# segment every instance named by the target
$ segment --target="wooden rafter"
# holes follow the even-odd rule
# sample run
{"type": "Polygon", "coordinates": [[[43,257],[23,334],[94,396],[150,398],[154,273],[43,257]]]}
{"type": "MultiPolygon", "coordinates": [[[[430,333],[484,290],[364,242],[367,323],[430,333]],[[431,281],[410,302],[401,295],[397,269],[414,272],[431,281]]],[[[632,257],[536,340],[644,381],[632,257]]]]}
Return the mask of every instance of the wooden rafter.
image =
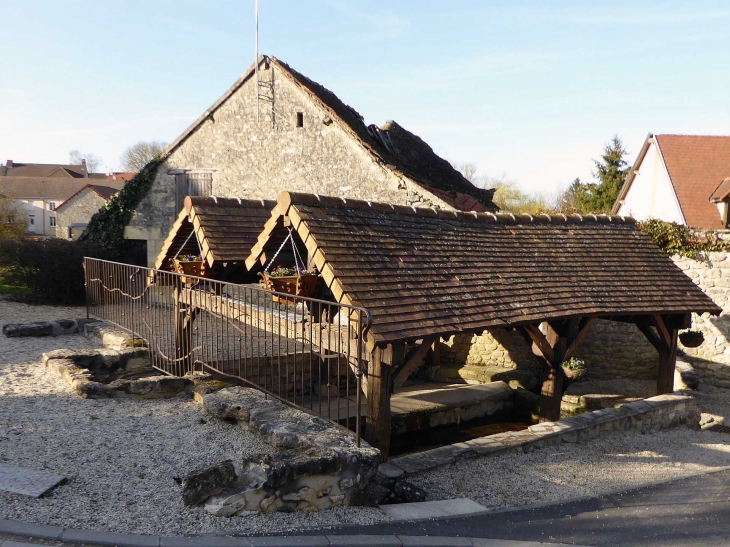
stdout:
{"type": "Polygon", "coordinates": [[[551,366],[554,360],[554,355],[553,348],[545,336],[537,325],[528,324],[521,327],[521,328],[535,344],[544,360],[551,366]]]}
{"type": "Polygon", "coordinates": [[[396,370],[393,379],[393,391],[395,392],[400,389],[409,376],[418,369],[422,361],[434,343],[438,341],[440,337],[436,335],[428,337],[422,340],[421,344],[414,346],[405,357],[403,365],[396,370]]]}
{"type": "Polygon", "coordinates": [[[645,324],[641,323],[636,323],[637,328],[643,333],[646,338],[652,345],[657,351],[662,351],[663,347],[663,341],[658,335],[651,327],[645,324]]]}

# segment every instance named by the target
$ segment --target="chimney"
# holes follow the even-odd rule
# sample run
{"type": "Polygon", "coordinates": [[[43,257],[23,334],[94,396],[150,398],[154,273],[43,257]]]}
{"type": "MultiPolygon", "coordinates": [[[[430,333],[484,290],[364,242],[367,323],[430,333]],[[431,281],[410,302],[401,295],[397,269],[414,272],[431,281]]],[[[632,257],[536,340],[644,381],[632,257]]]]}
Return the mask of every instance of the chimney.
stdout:
{"type": "Polygon", "coordinates": [[[82,159],[81,162],[83,169],[84,174],[84,178],[89,178],[86,161],[85,159],[82,159]]]}
{"type": "Polygon", "coordinates": [[[6,163],[6,168],[8,168],[8,169],[13,167],[13,160],[7,160],[6,163]]]}

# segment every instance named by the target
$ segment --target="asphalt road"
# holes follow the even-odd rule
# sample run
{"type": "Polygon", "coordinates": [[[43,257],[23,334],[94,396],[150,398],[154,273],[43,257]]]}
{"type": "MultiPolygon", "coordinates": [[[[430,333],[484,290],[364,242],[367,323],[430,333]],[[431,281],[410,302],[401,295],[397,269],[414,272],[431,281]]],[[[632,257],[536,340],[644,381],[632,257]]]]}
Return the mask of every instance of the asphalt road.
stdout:
{"type": "MultiPolygon", "coordinates": [[[[705,547],[730,545],[730,471],[724,471],[589,499],[532,509],[516,510],[456,519],[367,526],[345,527],[326,533],[366,534],[393,534],[447,536],[462,536],[598,546],[690,546],[705,547]]],[[[313,534],[322,532],[309,531],[313,534]]]]}

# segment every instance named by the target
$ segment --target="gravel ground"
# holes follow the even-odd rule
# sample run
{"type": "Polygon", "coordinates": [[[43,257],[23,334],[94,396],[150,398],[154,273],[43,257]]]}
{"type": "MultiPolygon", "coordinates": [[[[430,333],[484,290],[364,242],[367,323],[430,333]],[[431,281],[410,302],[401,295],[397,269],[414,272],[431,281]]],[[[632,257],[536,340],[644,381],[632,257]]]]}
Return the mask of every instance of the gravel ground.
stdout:
{"type": "MultiPolygon", "coordinates": [[[[64,382],[46,374],[38,361],[43,352],[59,348],[90,348],[93,344],[78,335],[51,338],[0,338],[0,461],[70,476],[70,482],[53,490],[47,497],[36,499],[0,492],[0,517],[80,528],[171,535],[225,532],[272,533],[349,524],[373,524],[388,519],[379,509],[346,507],[317,513],[243,516],[231,519],[211,517],[201,509],[188,509],[181,504],[180,487],[173,478],[226,458],[242,458],[269,450],[257,438],[232,425],[208,419],[189,397],[158,401],[84,400],[74,396],[64,382]]],[[[520,455],[511,455],[467,461],[417,478],[413,481],[428,491],[430,499],[469,497],[489,507],[517,506],[594,494],[647,482],[677,478],[730,464],[730,435],[682,429],[645,435],[616,434],[585,444],[567,444],[520,455]]],[[[83,317],[84,309],[31,306],[0,300],[0,325],[10,322],[83,317]]],[[[703,419],[721,420],[729,415],[730,390],[702,388],[703,419]]]]}
{"type": "MultiPolygon", "coordinates": [[[[269,452],[269,447],[239,427],[207,417],[190,397],[143,401],[121,400],[84,400],[73,394],[66,383],[47,373],[38,361],[44,352],[60,348],[93,348],[93,344],[78,335],[37,338],[10,338],[0,335],[0,462],[66,475],[70,481],[39,500],[0,491],[0,517],[69,527],[126,532],[174,535],[217,532],[235,528],[254,533],[292,530],[303,526],[318,527],[347,523],[370,524],[386,518],[378,509],[348,507],[316,514],[286,514],[240,517],[233,520],[215,517],[198,508],[184,508],[181,499],[181,488],[173,478],[183,477],[191,471],[228,458],[243,458],[269,452]]],[[[85,317],[85,309],[31,306],[0,300],[0,327],[5,323],[85,317]]]]}

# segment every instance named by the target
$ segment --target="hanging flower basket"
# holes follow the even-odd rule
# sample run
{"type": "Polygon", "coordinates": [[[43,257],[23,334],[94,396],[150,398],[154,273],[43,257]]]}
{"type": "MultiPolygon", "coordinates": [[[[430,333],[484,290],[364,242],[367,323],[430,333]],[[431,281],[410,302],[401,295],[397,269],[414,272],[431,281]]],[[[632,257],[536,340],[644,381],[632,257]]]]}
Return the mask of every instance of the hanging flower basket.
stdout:
{"type": "MultiPolygon", "coordinates": [[[[304,271],[298,271],[288,268],[277,267],[274,271],[261,273],[262,279],[262,285],[264,289],[269,291],[304,297],[309,296],[317,290],[320,279],[320,275],[304,271]]],[[[273,295],[273,300],[277,302],[286,300],[273,295]]]]}
{"type": "Polygon", "coordinates": [[[181,255],[173,260],[174,268],[176,273],[188,276],[205,277],[210,273],[206,267],[206,264],[199,255],[181,255]]]}
{"type": "Polygon", "coordinates": [[[571,381],[576,381],[582,378],[586,374],[586,369],[585,362],[581,360],[574,357],[571,357],[569,360],[562,363],[562,368],[564,372],[567,379],[571,381]]]}
{"type": "Polygon", "coordinates": [[[686,331],[679,334],[679,339],[683,346],[691,348],[699,347],[704,341],[704,336],[702,332],[698,331],[686,331]]]}

